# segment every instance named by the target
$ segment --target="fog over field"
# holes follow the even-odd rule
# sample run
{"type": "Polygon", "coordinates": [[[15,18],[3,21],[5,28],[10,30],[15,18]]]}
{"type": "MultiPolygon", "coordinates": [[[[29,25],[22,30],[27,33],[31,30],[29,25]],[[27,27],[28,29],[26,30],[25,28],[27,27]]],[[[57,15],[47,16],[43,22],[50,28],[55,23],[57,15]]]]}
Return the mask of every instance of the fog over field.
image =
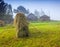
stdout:
{"type": "MultiPolygon", "coordinates": [[[[7,3],[12,5],[13,9],[14,9],[21,5],[25,7],[27,10],[28,8],[30,12],[35,13],[33,12],[37,9],[41,14],[41,8],[45,13],[45,14],[51,17],[51,19],[56,20],[60,20],[60,1],[58,0],[5,0],[6,3],[7,1],[7,3]]],[[[15,14],[14,13],[14,15],[15,15],[15,14]]]]}

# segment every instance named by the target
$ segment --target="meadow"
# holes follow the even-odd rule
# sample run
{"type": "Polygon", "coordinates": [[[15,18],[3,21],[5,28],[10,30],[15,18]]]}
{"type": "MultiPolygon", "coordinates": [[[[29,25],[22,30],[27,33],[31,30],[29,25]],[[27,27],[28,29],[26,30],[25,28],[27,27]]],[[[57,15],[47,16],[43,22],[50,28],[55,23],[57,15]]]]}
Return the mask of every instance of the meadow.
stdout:
{"type": "Polygon", "coordinates": [[[29,28],[30,36],[25,38],[17,38],[16,35],[16,30],[14,26],[12,25],[7,25],[4,27],[0,27],[0,47],[60,47],[60,22],[34,22],[29,24],[29,28]]]}

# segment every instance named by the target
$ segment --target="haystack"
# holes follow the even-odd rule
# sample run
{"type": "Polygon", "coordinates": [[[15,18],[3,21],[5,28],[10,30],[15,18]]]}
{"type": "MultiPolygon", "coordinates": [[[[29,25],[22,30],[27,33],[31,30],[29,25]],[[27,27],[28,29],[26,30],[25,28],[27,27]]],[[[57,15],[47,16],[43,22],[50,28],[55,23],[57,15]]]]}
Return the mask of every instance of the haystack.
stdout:
{"type": "Polygon", "coordinates": [[[26,18],[24,14],[20,13],[18,13],[15,18],[14,21],[15,26],[17,31],[17,36],[18,38],[23,37],[28,37],[29,36],[28,33],[29,35],[28,23],[26,18]]]}

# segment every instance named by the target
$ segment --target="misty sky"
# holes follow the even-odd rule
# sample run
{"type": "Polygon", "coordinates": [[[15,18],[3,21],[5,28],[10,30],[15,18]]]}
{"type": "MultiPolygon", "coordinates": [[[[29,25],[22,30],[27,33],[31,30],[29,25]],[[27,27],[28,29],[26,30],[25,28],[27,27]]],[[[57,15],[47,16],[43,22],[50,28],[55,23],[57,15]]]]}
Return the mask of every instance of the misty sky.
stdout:
{"type": "Polygon", "coordinates": [[[30,12],[34,13],[35,9],[36,9],[40,12],[41,12],[41,8],[45,13],[45,14],[51,17],[51,19],[58,20],[60,20],[60,0],[5,0],[6,3],[11,4],[13,9],[15,9],[19,6],[21,5],[25,7],[25,8],[30,10],[30,12]]]}

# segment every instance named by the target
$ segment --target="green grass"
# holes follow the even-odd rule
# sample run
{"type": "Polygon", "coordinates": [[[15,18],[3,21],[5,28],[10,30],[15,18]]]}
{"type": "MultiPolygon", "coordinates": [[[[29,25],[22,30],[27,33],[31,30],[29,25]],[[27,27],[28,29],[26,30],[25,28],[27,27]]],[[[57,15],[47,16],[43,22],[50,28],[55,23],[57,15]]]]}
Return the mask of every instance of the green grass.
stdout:
{"type": "Polygon", "coordinates": [[[0,47],[60,47],[60,22],[42,22],[44,23],[40,22],[41,23],[37,22],[39,23],[34,22],[36,23],[30,23],[29,26],[30,36],[27,38],[17,38],[16,35],[16,30],[12,25],[8,25],[4,27],[0,27],[0,47]]]}

